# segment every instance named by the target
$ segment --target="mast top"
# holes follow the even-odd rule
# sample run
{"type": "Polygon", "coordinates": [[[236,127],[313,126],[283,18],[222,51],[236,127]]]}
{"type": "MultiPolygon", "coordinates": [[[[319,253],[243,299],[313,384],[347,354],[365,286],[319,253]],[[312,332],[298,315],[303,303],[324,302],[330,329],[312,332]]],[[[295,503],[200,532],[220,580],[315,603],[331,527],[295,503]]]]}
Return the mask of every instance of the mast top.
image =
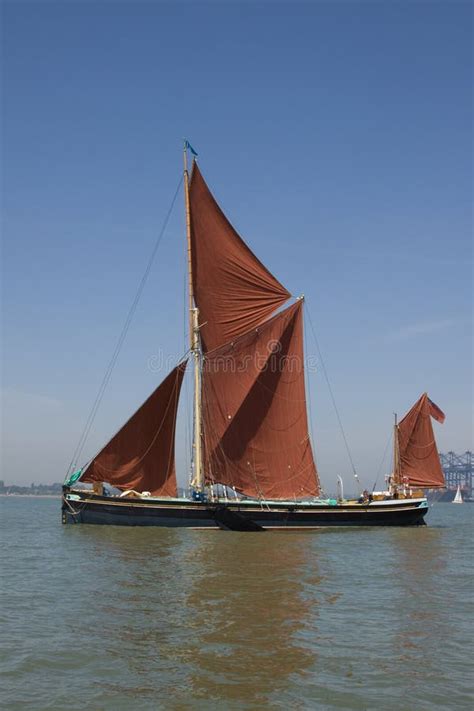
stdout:
{"type": "Polygon", "coordinates": [[[194,159],[198,158],[198,154],[187,139],[183,137],[184,147],[184,151],[186,154],[188,150],[190,151],[194,159]]]}

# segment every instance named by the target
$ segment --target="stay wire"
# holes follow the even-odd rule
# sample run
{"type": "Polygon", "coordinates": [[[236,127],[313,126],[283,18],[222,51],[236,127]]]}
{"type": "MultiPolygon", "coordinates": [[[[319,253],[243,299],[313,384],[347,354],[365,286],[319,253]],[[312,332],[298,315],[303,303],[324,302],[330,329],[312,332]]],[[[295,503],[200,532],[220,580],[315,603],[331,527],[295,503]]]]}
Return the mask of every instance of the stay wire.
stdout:
{"type": "Polygon", "coordinates": [[[313,335],[322,369],[330,395],[331,399],[336,415],[346,450],[352,469],[355,478],[358,479],[356,469],[353,460],[348,442],[342,422],[330,382],[321,351],[309,310],[306,306],[306,312],[311,331],[313,335]]]}
{"type": "Polygon", "coordinates": [[[67,471],[68,476],[70,471],[75,469],[86,442],[113,371],[138,305],[159,247],[167,227],[178,195],[182,184],[183,177],[181,176],[157,239],[150,256],[144,273],[139,284],[133,300],[128,312],[118,340],[106,370],[90,412],[85,424],[72,458],[67,471]]]}
{"type": "Polygon", "coordinates": [[[377,485],[380,474],[385,461],[388,449],[393,437],[393,433],[391,432],[388,438],[384,451],[382,459],[379,466],[374,484],[372,488],[372,491],[374,491],[376,486],[377,485]]]}

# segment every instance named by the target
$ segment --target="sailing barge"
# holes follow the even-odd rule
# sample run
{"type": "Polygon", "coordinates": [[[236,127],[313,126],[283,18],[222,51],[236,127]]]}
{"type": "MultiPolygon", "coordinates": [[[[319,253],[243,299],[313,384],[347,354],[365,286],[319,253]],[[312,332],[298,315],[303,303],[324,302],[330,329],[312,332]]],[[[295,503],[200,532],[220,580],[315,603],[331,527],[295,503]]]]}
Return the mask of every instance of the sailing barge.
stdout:
{"type": "Polygon", "coordinates": [[[306,406],[303,341],[303,297],[285,306],[292,295],[256,257],[228,221],[209,190],[194,156],[191,178],[187,167],[189,143],[184,148],[184,187],[186,216],[190,349],[194,384],[193,407],[193,450],[189,498],[178,498],[175,468],[175,431],[180,392],[187,362],[180,362],[127,422],[87,465],[67,478],[63,487],[62,520],[65,524],[88,523],[244,530],[316,528],[323,526],[393,526],[421,524],[429,507],[420,487],[445,486],[431,424],[431,415],[440,420],[440,410],[424,395],[395,429],[394,466],[388,490],[352,501],[321,498],[321,490],[309,434],[306,406]],[[123,492],[119,495],[105,495],[104,482],[123,492]],[[77,481],[93,484],[92,491],[73,486],[77,481]]]}

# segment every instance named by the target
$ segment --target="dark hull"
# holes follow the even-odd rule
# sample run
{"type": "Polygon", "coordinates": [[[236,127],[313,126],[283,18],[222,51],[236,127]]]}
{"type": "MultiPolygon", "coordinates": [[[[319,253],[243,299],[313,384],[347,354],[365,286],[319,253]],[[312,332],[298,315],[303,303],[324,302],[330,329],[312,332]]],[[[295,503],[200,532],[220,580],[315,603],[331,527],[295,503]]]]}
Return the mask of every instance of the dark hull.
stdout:
{"type": "Polygon", "coordinates": [[[405,526],[422,525],[428,509],[425,500],[384,501],[367,504],[339,504],[335,506],[320,504],[297,504],[270,502],[263,505],[238,502],[229,502],[217,504],[196,502],[185,500],[167,500],[125,499],[98,496],[87,493],[74,492],[74,500],[63,498],[62,511],[62,523],[67,524],[85,524],[174,527],[241,530],[278,529],[306,529],[323,527],[358,526],[405,526]]]}

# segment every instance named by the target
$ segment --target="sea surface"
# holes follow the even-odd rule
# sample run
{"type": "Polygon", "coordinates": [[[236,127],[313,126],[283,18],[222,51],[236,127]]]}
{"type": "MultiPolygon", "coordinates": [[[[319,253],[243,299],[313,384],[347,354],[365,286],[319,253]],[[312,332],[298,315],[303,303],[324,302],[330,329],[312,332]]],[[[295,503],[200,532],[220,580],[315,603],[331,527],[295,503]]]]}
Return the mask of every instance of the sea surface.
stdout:
{"type": "Polygon", "coordinates": [[[1,629],[2,703],[7,710],[82,709],[119,711],[127,709],[369,709],[373,710],[472,709],[473,571],[473,504],[438,503],[428,512],[428,527],[249,533],[61,525],[59,499],[9,497],[0,499],[1,527],[1,629]]]}

